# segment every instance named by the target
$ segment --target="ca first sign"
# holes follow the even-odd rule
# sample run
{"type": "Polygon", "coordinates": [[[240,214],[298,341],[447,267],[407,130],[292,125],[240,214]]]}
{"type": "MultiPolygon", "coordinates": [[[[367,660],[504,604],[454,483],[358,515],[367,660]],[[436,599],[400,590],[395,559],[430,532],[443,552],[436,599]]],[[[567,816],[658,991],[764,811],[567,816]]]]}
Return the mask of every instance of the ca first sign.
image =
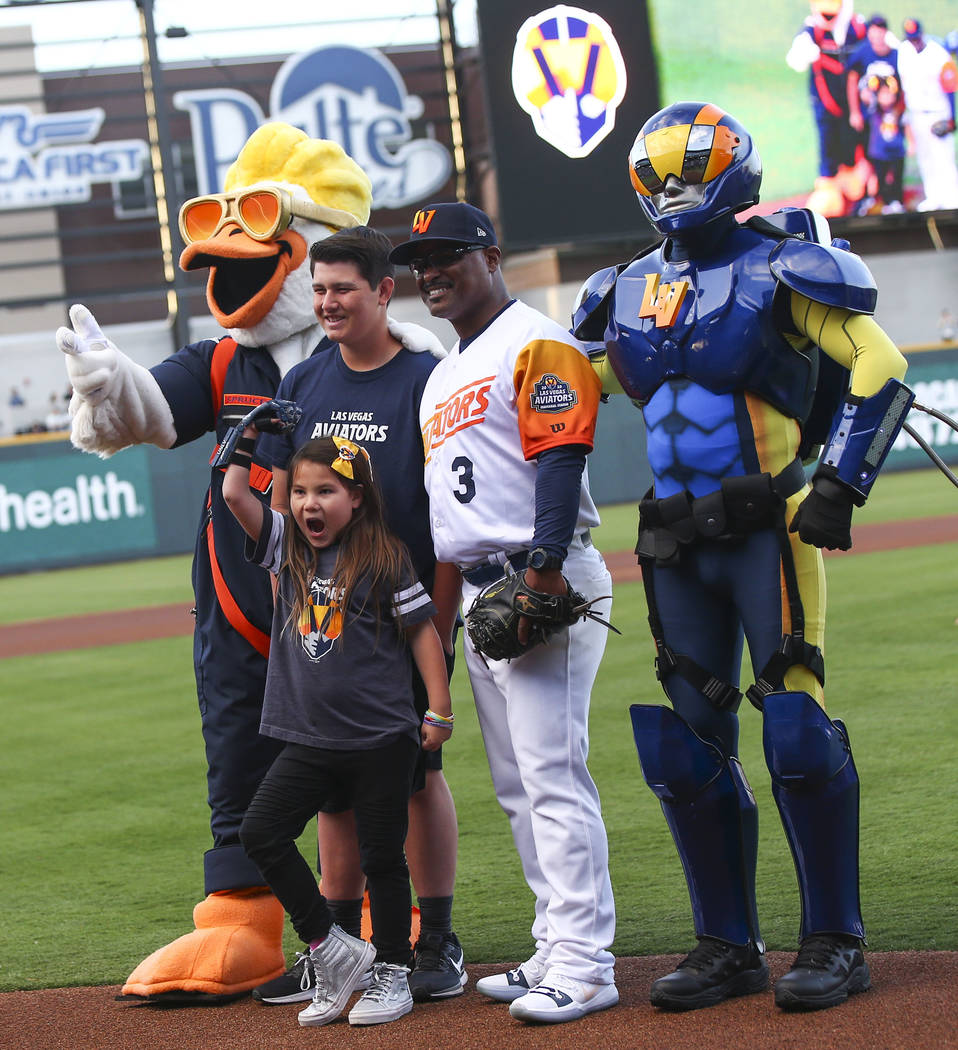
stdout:
{"type": "Polygon", "coordinates": [[[94,182],[118,182],[142,179],[148,151],[147,143],[141,140],[94,141],[106,116],[102,108],[36,115],[24,106],[0,106],[0,209],[7,210],[88,202],[94,182]]]}

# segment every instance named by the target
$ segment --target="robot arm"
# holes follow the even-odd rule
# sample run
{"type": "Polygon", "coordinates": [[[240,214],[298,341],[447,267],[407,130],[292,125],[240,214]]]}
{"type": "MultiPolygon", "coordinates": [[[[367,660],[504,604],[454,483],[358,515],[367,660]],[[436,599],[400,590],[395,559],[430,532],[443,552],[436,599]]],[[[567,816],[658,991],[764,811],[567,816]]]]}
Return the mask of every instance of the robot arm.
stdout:
{"type": "Polygon", "coordinates": [[[828,355],[851,371],[851,394],[859,398],[868,397],[878,392],[889,378],[903,379],[907,366],[905,359],[885,332],[870,315],[845,308],[813,301],[808,297],[793,290],[791,294],[791,311],[792,321],[797,331],[818,345],[828,355]]]}
{"type": "Polygon", "coordinates": [[[71,328],[61,326],[56,333],[57,346],[66,356],[67,372],[74,391],[69,411],[73,417],[71,441],[77,448],[106,458],[130,445],[151,443],[163,448],[173,447],[177,437],[171,409],[152,374],[122,353],[101,331],[92,313],[80,304],[70,308],[71,328]]]}
{"type": "Polygon", "coordinates": [[[915,397],[901,381],[907,366],[904,358],[872,317],[843,308],[820,304],[792,291],[792,320],[798,330],[816,343],[833,358],[851,370],[851,388],[834,419],[828,440],[813,479],[812,491],[798,509],[790,527],[805,542],[821,547],[847,550],[851,547],[850,527],[852,508],[863,504],[915,397]]]}
{"type": "Polygon", "coordinates": [[[585,343],[591,364],[602,384],[602,400],[606,401],[609,395],[624,392],[609,362],[604,340],[613,298],[614,287],[618,274],[624,266],[608,267],[595,273],[584,282],[577,294],[572,313],[572,334],[585,343]]]}

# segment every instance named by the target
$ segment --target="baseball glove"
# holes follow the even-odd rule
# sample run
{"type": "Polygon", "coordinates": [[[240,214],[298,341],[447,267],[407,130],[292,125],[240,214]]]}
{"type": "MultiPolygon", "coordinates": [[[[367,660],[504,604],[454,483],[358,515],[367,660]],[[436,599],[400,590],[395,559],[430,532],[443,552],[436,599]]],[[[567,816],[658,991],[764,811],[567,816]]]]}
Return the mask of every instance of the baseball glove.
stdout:
{"type": "Polygon", "coordinates": [[[554,633],[584,618],[590,618],[619,633],[617,629],[593,612],[590,607],[602,598],[587,600],[566,581],[567,594],[555,595],[532,590],[525,582],[525,572],[506,576],[488,586],[477,595],[465,617],[466,630],[476,650],[490,660],[512,660],[544,642],[554,633]],[[529,621],[528,641],[524,644],[519,641],[519,622],[523,617],[529,621]]]}
{"type": "Polygon", "coordinates": [[[931,127],[932,133],[938,137],[943,137],[956,130],[955,122],[950,119],[941,119],[933,123],[931,127]]]}

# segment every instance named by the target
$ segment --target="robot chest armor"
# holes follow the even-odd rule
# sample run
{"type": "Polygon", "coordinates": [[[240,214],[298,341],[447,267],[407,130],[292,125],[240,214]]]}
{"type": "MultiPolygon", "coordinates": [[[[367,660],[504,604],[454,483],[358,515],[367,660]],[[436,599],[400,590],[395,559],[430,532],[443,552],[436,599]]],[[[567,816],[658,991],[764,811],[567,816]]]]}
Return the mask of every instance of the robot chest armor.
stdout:
{"type": "Polygon", "coordinates": [[[645,404],[663,382],[684,377],[716,394],[748,389],[760,390],[772,359],[787,348],[772,323],[772,301],[777,281],[768,268],[768,249],[760,245],[733,258],[698,265],[693,262],[668,263],[659,250],[632,263],[618,278],[607,340],[609,359],[627,395],[645,404]]]}

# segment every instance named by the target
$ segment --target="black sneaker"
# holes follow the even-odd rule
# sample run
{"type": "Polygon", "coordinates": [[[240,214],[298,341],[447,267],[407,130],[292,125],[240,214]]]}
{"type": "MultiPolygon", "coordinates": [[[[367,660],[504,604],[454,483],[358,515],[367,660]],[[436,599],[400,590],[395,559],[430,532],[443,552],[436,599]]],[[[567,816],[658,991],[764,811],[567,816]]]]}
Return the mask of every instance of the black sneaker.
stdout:
{"type": "Polygon", "coordinates": [[[273,1005],[307,1001],[312,999],[315,986],[312,964],[308,953],[297,953],[296,961],[284,974],[255,988],[252,993],[252,998],[258,1002],[273,1005]]]}
{"type": "MultiPolygon", "coordinates": [[[[315,982],[311,959],[308,953],[297,953],[296,962],[284,974],[255,988],[252,993],[253,1000],[269,1005],[278,1005],[312,1000],[315,989],[315,982]]],[[[359,977],[354,986],[354,990],[366,990],[371,982],[372,972],[371,967],[359,977]]]]}
{"type": "Polygon", "coordinates": [[[413,969],[407,981],[414,1001],[423,1002],[432,999],[442,999],[460,995],[467,981],[463,951],[456,935],[451,932],[445,936],[436,934],[422,934],[415,947],[413,969]]]}
{"type": "Polygon", "coordinates": [[[870,988],[870,974],[859,939],[847,935],[827,934],[814,934],[803,940],[795,962],[791,968],[775,985],[775,1003],[784,1010],[798,1011],[829,1008],[846,1001],[849,995],[866,991],[870,988]]]}
{"type": "Polygon", "coordinates": [[[769,974],[764,952],[751,942],[744,946],[736,945],[710,937],[701,937],[697,945],[673,972],[653,982],[650,993],[651,1004],[670,1011],[684,1011],[715,1005],[729,998],[759,992],[767,987],[769,974]]]}

